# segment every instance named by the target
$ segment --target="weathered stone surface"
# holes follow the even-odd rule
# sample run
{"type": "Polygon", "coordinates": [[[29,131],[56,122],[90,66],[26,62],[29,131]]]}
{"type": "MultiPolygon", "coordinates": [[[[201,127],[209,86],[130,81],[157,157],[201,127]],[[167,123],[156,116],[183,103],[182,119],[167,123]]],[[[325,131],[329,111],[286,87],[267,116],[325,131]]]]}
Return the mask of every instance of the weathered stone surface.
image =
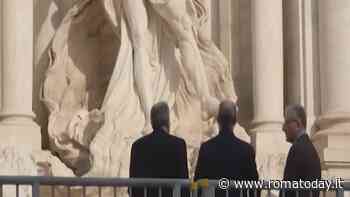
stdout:
{"type": "MultiPolygon", "coordinates": [[[[0,175],[5,176],[11,176],[36,175],[37,167],[34,161],[31,157],[29,152],[25,149],[19,149],[18,147],[5,145],[0,145],[0,175]]],[[[13,197],[16,193],[16,189],[14,185],[9,186],[4,186],[3,191],[3,197],[13,197]]],[[[31,195],[31,187],[27,186],[21,186],[19,189],[20,196],[27,196],[31,195]]]]}
{"type": "MultiPolygon", "coordinates": [[[[150,131],[149,118],[150,105],[159,101],[167,101],[171,109],[171,132],[185,139],[188,146],[188,156],[191,176],[201,142],[214,133],[215,127],[214,117],[220,100],[229,98],[236,101],[236,96],[231,75],[231,69],[225,58],[208,36],[205,27],[207,14],[207,4],[191,1],[189,9],[182,9],[186,4],[180,0],[169,3],[148,1],[129,7],[127,1],[98,0],[83,0],[76,3],[67,13],[53,39],[50,55],[50,63],[43,86],[42,99],[50,111],[48,130],[51,148],[76,175],[97,176],[128,177],[131,144],[138,138],[150,131]],[[185,19],[177,23],[172,22],[177,17],[185,19]],[[124,7],[119,6],[123,1],[124,7]],[[189,32],[187,28],[194,29],[189,32]],[[142,13],[146,14],[143,18],[142,13]]],[[[236,132],[248,142],[250,138],[239,125],[236,132]]]]}

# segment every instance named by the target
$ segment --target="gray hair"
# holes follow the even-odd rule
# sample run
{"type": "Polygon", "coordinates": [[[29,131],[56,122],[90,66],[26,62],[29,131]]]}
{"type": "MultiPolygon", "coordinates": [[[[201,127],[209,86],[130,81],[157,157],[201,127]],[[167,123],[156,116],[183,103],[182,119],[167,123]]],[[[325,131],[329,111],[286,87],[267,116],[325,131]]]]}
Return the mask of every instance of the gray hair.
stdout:
{"type": "Polygon", "coordinates": [[[151,121],[153,129],[165,129],[165,127],[168,131],[170,124],[170,116],[169,114],[170,112],[168,104],[165,102],[161,102],[154,104],[151,110],[151,121]]]}
{"type": "Polygon", "coordinates": [[[304,107],[298,104],[294,104],[296,105],[291,105],[287,106],[285,113],[285,117],[289,119],[289,118],[293,119],[298,120],[301,122],[304,127],[305,128],[307,124],[306,113],[304,107]]]}

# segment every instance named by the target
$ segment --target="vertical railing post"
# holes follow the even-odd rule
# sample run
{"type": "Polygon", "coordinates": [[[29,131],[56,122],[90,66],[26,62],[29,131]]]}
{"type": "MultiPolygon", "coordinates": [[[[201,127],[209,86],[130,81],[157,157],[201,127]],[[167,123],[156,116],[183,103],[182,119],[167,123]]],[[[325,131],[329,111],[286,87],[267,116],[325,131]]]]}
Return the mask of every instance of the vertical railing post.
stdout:
{"type": "MultiPolygon", "coordinates": [[[[55,186],[51,186],[51,197],[55,197],[55,186]]],[[[83,197],[85,197],[84,195],[83,197]]]]}
{"type": "Polygon", "coordinates": [[[160,186],[158,189],[158,197],[162,197],[162,188],[160,186]]]}
{"type": "Polygon", "coordinates": [[[207,186],[209,187],[202,187],[201,189],[203,197],[215,197],[215,187],[211,186],[207,186]]]}
{"type": "Polygon", "coordinates": [[[196,187],[195,189],[191,189],[191,197],[198,197],[198,190],[196,187]]]}
{"type": "Polygon", "coordinates": [[[339,187],[336,191],[336,197],[344,197],[344,189],[340,188],[339,187]]]}
{"type": "Polygon", "coordinates": [[[271,197],[272,196],[271,192],[272,194],[270,187],[267,192],[267,197],[271,197]]]}
{"type": "Polygon", "coordinates": [[[16,184],[16,197],[19,197],[19,184],[16,184]]]}
{"type": "Polygon", "coordinates": [[[35,181],[34,182],[32,186],[32,197],[40,197],[40,184],[37,180],[35,181]]]}
{"type": "Polygon", "coordinates": [[[190,186],[190,197],[198,197],[198,183],[195,181],[191,183],[190,186]]]}
{"type": "Polygon", "coordinates": [[[147,197],[148,188],[146,187],[144,187],[144,197],[147,197]]]}
{"type": "Polygon", "coordinates": [[[178,184],[174,186],[173,191],[173,197],[181,197],[181,189],[180,184],[179,186],[178,184]]]}
{"type": "Polygon", "coordinates": [[[208,193],[209,191],[209,196],[211,197],[215,197],[215,187],[211,186],[209,186],[208,191],[209,189],[208,193]]]}
{"type": "Polygon", "coordinates": [[[198,189],[200,189],[202,193],[202,196],[205,197],[214,197],[215,195],[215,188],[217,187],[209,184],[209,180],[207,179],[201,179],[197,181],[198,187],[198,189]]]}

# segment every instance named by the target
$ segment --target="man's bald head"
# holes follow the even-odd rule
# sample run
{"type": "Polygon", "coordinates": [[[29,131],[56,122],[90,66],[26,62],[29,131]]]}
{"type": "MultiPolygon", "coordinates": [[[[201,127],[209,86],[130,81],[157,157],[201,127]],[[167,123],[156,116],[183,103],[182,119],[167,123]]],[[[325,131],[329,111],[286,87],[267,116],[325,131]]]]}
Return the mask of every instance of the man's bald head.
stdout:
{"type": "Polygon", "coordinates": [[[237,118],[237,106],[233,101],[229,100],[225,100],[220,103],[219,110],[217,118],[217,120],[221,129],[226,128],[234,128],[232,127],[236,124],[237,118]]]}

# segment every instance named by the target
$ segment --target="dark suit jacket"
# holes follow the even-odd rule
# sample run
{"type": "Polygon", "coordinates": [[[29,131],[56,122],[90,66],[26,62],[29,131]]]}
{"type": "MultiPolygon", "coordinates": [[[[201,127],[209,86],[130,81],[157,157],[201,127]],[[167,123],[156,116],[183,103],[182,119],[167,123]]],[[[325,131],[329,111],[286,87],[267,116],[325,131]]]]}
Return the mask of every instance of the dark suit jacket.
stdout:
{"type": "MultiPolygon", "coordinates": [[[[284,180],[294,181],[304,180],[313,181],[311,180],[321,179],[321,171],[320,160],[316,150],[314,147],[307,134],[304,134],[297,139],[293,144],[290,149],[288,155],[284,172],[284,180]]],[[[299,193],[299,197],[310,197],[310,192],[302,191],[299,193]]],[[[296,196],[295,191],[286,191],[286,197],[292,197],[296,196]]],[[[320,192],[313,192],[313,197],[318,197],[320,192]]]]}
{"type": "MultiPolygon", "coordinates": [[[[133,143],[131,150],[131,157],[129,173],[130,177],[139,178],[188,178],[188,173],[187,158],[186,145],[183,139],[173,136],[163,131],[159,130],[160,131],[154,131],[150,134],[142,137],[133,143]]],[[[143,188],[132,188],[132,197],[143,197],[143,188]]],[[[162,188],[162,196],[167,197],[172,196],[172,190],[169,188],[162,188]]],[[[158,196],[158,189],[148,189],[147,196],[158,196]]]]}
{"type": "MultiPolygon", "coordinates": [[[[202,144],[200,148],[195,175],[195,180],[203,178],[216,179],[227,178],[231,180],[258,180],[258,174],[256,166],[255,157],[255,151],[251,145],[239,139],[231,132],[221,132],[217,136],[202,144]]],[[[219,189],[215,192],[217,197],[225,196],[225,192],[219,189]]],[[[229,194],[232,197],[239,196],[239,191],[235,190],[231,190],[229,194]]],[[[246,194],[244,190],[244,197],[246,194]]]]}

